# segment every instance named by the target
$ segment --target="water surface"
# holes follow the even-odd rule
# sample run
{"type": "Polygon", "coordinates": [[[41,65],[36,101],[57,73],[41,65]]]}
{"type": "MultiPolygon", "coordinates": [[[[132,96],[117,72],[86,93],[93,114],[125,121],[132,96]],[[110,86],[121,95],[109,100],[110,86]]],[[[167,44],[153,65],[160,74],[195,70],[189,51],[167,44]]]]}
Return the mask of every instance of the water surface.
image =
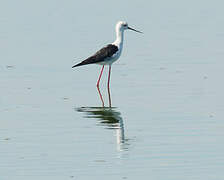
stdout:
{"type": "Polygon", "coordinates": [[[133,1],[129,2],[123,1],[70,1],[62,2],[49,0],[33,2],[23,0],[13,3],[9,1],[0,4],[0,46],[2,50],[0,54],[0,93],[0,123],[0,177],[5,180],[64,179],[109,179],[206,180],[224,179],[223,169],[224,165],[223,126],[224,108],[223,97],[224,87],[222,82],[224,61],[223,44],[224,40],[223,9],[223,2],[217,0],[208,2],[196,1],[133,1]],[[125,33],[124,51],[119,61],[112,66],[111,85],[112,108],[108,108],[108,96],[106,87],[108,68],[105,69],[100,88],[106,107],[103,108],[96,87],[96,83],[100,70],[100,66],[94,65],[85,66],[75,69],[70,67],[93,53],[101,47],[114,40],[114,26],[118,20],[127,20],[130,26],[143,31],[143,35],[129,31],[125,33]]]}

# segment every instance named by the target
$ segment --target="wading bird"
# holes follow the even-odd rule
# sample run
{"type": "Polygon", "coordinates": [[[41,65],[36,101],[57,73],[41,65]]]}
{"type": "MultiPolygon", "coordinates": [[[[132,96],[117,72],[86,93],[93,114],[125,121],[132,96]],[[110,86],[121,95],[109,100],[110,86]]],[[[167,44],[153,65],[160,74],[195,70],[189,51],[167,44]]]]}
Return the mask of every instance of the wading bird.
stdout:
{"type": "Polygon", "coordinates": [[[102,65],[102,67],[97,83],[97,89],[99,93],[102,103],[103,107],[104,106],[104,102],[101,94],[99,89],[99,85],[100,81],[104,68],[105,65],[109,65],[109,70],[107,86],[108,90],[109,100],[109,106],[111,107],[110,88],[110,83],[111,65],[117,60],[118,60],[121,54],[123,47],[124,31],[129,29],[130,30],[140,33],[143,33],[128,26],[128,23],[123,21],[119,21],[116,25],[115,29],[116,31],[116,39],[113,43],[109,44],[98,51],[93,55],[82,61],[82,62],[75,65],[72,68],[84,65],[93,64],[97,64],[102,65]]]}

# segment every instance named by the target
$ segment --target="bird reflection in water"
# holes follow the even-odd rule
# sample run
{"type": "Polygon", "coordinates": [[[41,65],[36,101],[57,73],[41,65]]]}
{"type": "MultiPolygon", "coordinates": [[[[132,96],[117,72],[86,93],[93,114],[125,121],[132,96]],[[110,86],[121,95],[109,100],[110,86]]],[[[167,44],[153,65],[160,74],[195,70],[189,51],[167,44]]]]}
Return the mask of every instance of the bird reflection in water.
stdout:
{"type": "Polygon", "coordinates": [[[117,148],[119,151],[126,150],[127,150],[127,139],[125,139],[124,129],[124,125],[123,120],[121,116],[121,113],[115,110],[117,108],[111,107],[113,108],[97,107],[79,107],[81,108],[77,108],[76,111],[85,113],[86,116],[84,117],[89,118],[96,118],[101,126],[105,126],[107,130],[108,129],[112,129],[116,130],[116,136],[117,148]]]}

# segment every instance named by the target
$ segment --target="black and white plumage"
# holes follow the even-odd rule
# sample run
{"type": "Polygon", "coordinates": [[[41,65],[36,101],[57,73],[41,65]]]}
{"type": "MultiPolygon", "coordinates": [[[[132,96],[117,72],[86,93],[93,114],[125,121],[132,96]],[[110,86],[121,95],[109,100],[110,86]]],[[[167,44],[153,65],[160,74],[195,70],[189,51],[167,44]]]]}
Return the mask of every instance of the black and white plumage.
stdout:
{"type": "Polygon", "coordinates": [[[127,22],[121,21],[119,21],[116,25],[115,29],[116,31],[116,39],[113,43],[108,45],[104,47],[98,51],[93,55],[79,63],[73,66],[72,68],[84,65],[91,64],[98,64],[103,65],[101,70],[99,78],[97,82],[97,88],[100,95],[101,100],[104,107],[104,102],[101,94],[99,89],[99,85],[102,74],[104,69],[104,65],[109,65],[108,83],[107,86],[108,86],[109,102],[110,107],[111,107],[111,103],[109,87],[110,77],[111,69],[111,65],[117,60],[118,60],[121,54],[123,48],[124,30],[132,30],[141,33],[143,32],[141,32],[132,28],[128,26],[127,22]]]}
{"type": "Polygon", "coordinates": [[[118,47],[116,45],[110,44],[96,52],[95,54],[86,59],[80,63],[73,66],[73,68],[79,66],[90,64],[98,63],[99,64],[110,60],[110,58],[114,56],[118,50],[118,47]]]}

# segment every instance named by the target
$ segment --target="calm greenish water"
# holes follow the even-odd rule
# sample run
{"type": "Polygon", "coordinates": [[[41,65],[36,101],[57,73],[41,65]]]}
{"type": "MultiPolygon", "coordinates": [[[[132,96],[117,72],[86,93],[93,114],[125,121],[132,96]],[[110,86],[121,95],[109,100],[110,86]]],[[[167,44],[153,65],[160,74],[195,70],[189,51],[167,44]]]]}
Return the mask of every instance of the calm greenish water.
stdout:
{"type": "MultiPolygon", "coordinates": [[[[0,162],[0,179],[7,180],[54,180],[69,179],[90,180],[109,179],[204,180],[219,180],[224,179],[224,130],[224,105],[223,98],[224,86],[222,80],[223,76],[224,56],[223,46],[224,38],[223,9],[224,3],[220,1],[164,1],[94,1],[28,1],[23,0],[15,2],[7,1],[1,3],[0,10],[0,73],[0,162]],[[140,34],[129,31],[125,33],[124,51],[120,59],[112,66],[111,85],[112,108],[102,108],[100,99],[96,87],[96,83],[100,70],[100,65],[91,65],[73,69],[72,65],[84,59],[106,44],[114,41],[115,36],[114,27],[118,20],[126,20],[131,27],[141,30],[145,34],[140,34]]],[[[108,68],[106,67],[101,83],[100,89],[106,105],[108,105],[108,96],[106,87],[108,68]]]]}

